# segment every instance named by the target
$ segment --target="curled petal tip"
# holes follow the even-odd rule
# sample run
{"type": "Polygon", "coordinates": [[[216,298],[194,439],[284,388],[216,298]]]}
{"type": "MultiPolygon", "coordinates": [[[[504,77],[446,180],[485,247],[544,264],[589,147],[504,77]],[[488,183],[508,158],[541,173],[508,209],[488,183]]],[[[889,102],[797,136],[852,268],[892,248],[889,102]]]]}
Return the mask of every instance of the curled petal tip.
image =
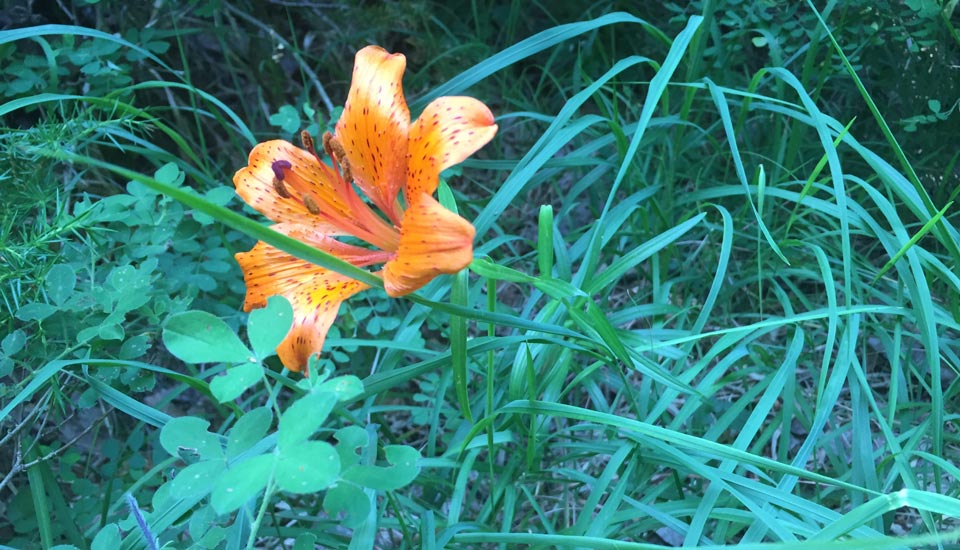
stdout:
{"type": "Polygon", "coordinates": [[[386,263],[383,270],[384,288],[389,296],[396,297],[408,294],[424,286],[438,275],[456,273],[467,266],[473,259],[472,243],[475,235],[475,228],[468,221],[441,206],[432,196],[419,194],[406,212],[401,230],[400,242],[396,257],[386,263]]]}

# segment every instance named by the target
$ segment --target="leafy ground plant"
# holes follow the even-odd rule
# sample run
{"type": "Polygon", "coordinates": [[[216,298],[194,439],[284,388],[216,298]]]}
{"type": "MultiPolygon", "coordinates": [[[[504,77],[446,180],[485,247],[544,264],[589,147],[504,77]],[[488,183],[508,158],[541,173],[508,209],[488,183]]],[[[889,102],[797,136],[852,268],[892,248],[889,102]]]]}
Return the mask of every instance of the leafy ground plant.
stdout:
{"type": "MultiPolygon", "coordinates": [[[[507,3],[409,1],[374,6],[224,2],[123,6],[105,0],[43,14],[20,8],[2,11],[0,174],[7,206],[0,211],[0,490],[0,548],[690,548],[947,548],[958,539],[957,404],[960,320],[960,236],[955,205],[958,181],[950,84],[930,81],[960,46],[950,3],[909,2],[885,13],[864,2],[783,5],[722,1],[618,9],[613,1],[574,9],[507,3]],[[495,117],[496,135],[476,156],[438,174],[435,201],[473,227],[472,256],[391,301],[373,263],[343,261],[296,232],[276,231],[234,194],[234,172],[255,163],[255,144],[307,134],[319,156],[349,182],[353,162],[322,135],[339,135],[355,52],[372,43],[407,56],[403,86],[414,120],[442,96],[478,97],[495,117]],[[372,287],[340,303],[319,355],[308,354],[299,374],[276,352],[299,318],[296,297],[272,296],[242,311],[249,284],[234,256],[267,245],[306,266],[372,287]]],[[[294,168],[270,158],[265,181],[278,196],[301,199],[303,213],[314,215],[294,168]]],[[[392,203],[369,191],[356,184],[383,213],[384,235],[402,231],[417,198],[392,203]]]]}

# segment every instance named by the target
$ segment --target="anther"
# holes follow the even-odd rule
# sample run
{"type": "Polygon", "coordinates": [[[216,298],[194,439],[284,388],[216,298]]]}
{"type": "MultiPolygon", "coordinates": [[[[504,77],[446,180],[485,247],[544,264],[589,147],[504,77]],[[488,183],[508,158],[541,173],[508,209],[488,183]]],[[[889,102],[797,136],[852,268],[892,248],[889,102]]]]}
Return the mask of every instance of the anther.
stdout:
{"type": "Polygon", "coordinates": [[[311,214],[316,215],[320,215],[321,211],[318,205],[311,195],[304,195],[302,198],[304,205],[311,214]]]}
{"type": "Polygon", "coordinates": [[[333,135],[329,132],[325,132],[322,137],[322,146],[326,154],[331,157],[333,156],[333,151],[331,145],[332,140],[333,142],[333,135]]]}
{"type": "Polygon", "coordinates": [[[345,156],[340,162],[341,169],[342,175],[343,180],[348,183],[352,182],[353,178],[351,169],[349,164],[345,156]]]}
{"type": "Polygon", "coordinates": [[[334,155],[336,155],[336,160],[342,164],[346,161],[346,157],[345,150],[339,140],[334,137],[330,140],[330,145],[334,155]]]}
{"type": "Polygon", "coordinates": [[[307,130],[303,130],[300,135],[301,141],[303,148],[309,152],[319,163],[323,162],[315,147],[315,142],[312,136],[307,130]]]}
{"type": "Polygon", "coordinates": [[[344,148],[338,139],[327,131],[323,136],[322,143],[324,150],[328,155],[340,164],[344,164],[346,160],[344,148]]]}
{"type": "Polygon", "coordinates": [[[288,199],[292,198],[292,196],[284,184],[282,179],[274,178],[272,182],[275,190],[282,198],[288,199]]]}
{"type": "Polygon", "coordinates": [[[315,144],[313,138],[307,130],[302,130],[300,136],[303,148],[307,149],[310,153],[315,153],[315,144]]]}

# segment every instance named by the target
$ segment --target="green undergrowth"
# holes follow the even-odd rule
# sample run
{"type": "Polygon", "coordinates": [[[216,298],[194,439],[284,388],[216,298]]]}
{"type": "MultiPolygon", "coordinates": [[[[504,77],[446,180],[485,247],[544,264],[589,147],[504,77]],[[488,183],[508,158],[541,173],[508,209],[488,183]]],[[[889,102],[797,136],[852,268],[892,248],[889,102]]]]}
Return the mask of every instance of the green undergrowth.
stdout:
{"type": "Polygon", "coordinates": [[[952,3],[909,2],[883,13],[867,2],[779,5],[724,0],[642,8],[610,1],[571,11],[542,4],[397,2],[376,6],[199,2],[132,7],[105,1],[55,14],[22,13],[0,35],[0,177],[5,205],[0,214],[0,548],[658,548],[728,546],[751,548],[946,548],[955,541],[960,513],[957,426],[960,355],[960,243],[957,212],[956,81],[939,78],[960,47],[952,3]],[[261,240],[333,270],[352,268],[274,231],[233,193],[232,176],[256,142],[332,129],[346,95],[354,51],[370,42],[408,55],[405,91],[414,114],[439,95],[471,95],[489,105],[497,117],[498,136],[476,156],[444,174],[439,196],[477,227],[474,264],[399,300],[374,287],[345,303],[309,379],[283,370],[273,352],[293,316],[285,299],[248,314],[241,310],[245,289],[234,255],[261,240]]]}

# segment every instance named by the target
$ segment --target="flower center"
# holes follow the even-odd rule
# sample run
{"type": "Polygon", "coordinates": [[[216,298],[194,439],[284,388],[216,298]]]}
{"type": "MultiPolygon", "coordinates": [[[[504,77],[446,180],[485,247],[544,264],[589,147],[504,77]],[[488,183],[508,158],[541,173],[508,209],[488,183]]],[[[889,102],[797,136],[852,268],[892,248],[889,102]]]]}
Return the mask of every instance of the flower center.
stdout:
{"type": "MultiPolygon", "coordinates": [[[[289,159],[275,159],[270,166],[273,172],[272,186],[279,197],[298,202],[312,215],[318,217],[346,233],[361,239],[382,250],[391,253],[398,249],[400,234],[399,229],[377,214],[357,193],[353,187],[353,178],[345,150],[337,139],[328,132],[323,135],[323,148],[333,162],[333,171],[326,167],[326,173],[332,176],[321,181],[306,181],[302,172],[293,172],[294,167],[289,159]]],[[[305,131],[301,133],[303,148],[312,154],[318,163],[325,164],[314,147],[314,139],[305,131]]]]}

